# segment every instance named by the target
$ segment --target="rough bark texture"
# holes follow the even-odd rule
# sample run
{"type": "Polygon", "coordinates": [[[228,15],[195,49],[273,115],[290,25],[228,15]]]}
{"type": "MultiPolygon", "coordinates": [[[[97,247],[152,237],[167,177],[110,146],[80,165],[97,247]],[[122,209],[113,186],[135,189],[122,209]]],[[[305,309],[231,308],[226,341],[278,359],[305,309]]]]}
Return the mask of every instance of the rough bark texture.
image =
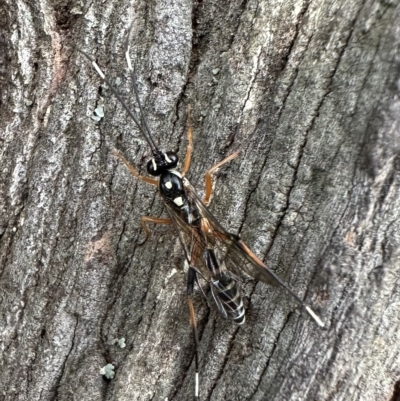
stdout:
{"type": "Polygon", "coordinates": [[[75,46],[92,54],[114,82],[120,76],[120,89],[135,108],[123,57],[123,45],[131,27],[131,55],[137,69],[140,91],[152,130],[162,147],[185,153],[187,104],[192,104],[195,152],[189,178],[202,192],[204,171],[235,149],[242,148],[241,156],[220,172],[211,209],[228,230],[239,233],[255,252],[322,316],[327,328],[319,329],[283,291],[246,279],[243,286],[248,300],[247,324],[240,328],[221,319],[198,292],[196,302],[200,328],[201,400],[337,400],[394,401],[400,399],[400,353],[399,348],[400,276],[400,8],[398,0],[255,1],[121,0],[96,1],[0,0],[1,63],[0,298],[0,400],[170,400],[191,400],[194,383],[192,344],[186,301],[186,281],[181,250],[174,231],[156,227],[151,239],[141,247],[140,215],[162,216],[163,208],[155,189],[137,181],[110,153],[115,146],[143,171],[149,152],[133,123],[75,46]],[[107,381],[98,371],[109,362],[115,365],[115,378],[107,381]],[[104,106],[105,116],[99,123],[90,118],[98,105],[104,106]],[[113,340],[125,337],[127,348],[119,348],[113,340]]]}

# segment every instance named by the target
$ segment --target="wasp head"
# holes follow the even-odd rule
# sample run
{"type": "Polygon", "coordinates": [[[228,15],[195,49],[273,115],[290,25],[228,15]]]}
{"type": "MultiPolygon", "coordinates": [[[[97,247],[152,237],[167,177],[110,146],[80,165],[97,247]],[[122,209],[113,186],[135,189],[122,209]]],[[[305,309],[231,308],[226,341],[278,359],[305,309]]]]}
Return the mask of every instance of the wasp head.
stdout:
{"type": "Polygon", "coordinates": [[[147,171],[150,175],[154,176],[158,176],[167,171],[176,167],[179,159],[176,153],[171,151],[167,152],[155,151],[153,154],[153,158],[148,161],[147,166],[147,171]]]}

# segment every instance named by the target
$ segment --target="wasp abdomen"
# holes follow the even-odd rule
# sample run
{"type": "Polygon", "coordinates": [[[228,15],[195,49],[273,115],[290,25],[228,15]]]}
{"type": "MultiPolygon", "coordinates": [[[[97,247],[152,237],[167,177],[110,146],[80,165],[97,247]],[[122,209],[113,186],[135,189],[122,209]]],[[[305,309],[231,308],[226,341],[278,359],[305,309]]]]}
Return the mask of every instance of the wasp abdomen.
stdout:
{"type": "Polygon", "coordinates": [[[235,321],[235,323],[242,325],[245,321],[245,312],[241,293],[240,288],[238,283],[234,280],[226,273],[222,273],[220,279],[212,283],[217,291],[215,291],[228,317],[235,321]]]}
{"type": "Polygon", "coordinates": [[[205,261],[213,277],[212,286],[212,292],[220,314],[225,318],[229,318],[233,320],[238,324],[243,324],[245,321],[245,312],[241,294],[240,286],[238,282],[232,278],[228,271],[220,268],[218,260],[213,249],[207,249],[204,255],[205,261]]]}

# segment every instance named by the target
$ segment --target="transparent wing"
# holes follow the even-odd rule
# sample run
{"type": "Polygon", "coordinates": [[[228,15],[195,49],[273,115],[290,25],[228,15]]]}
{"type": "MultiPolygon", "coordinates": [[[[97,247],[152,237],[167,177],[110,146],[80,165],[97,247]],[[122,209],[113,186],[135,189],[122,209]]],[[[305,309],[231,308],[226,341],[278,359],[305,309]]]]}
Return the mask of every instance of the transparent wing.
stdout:
{"type": "Polygon", "coordinates": [[[226,231],[202,202],[187,179],[183,179],[187,197],[189,210],[181,214],[171,205],[167,201],[165,204],[172,221],[176,228],[188,262],[203,278],[213,285],[212,275],[209,268],[205,264],[203,256],[207,249],[214,250],[218,259],[220,272],[227,271],[239,275],[243,272],[256,279],[266,283],[282,287],[301,305],[320,327],[325,326],[320,318],[271,270],[255,255],[239,237],[226,231]]]}
{"type": "Polygon", "coordinates": [[[244,272],[251,277],[268,284],[285,287],[290,291],[286,284],[257,257],[238,236],[227,232],[199,198],[191,184],[185,178],[184,183],[189,204],[190,214],[195,216],[198,220],[189,224],[184,217],[179,214],[172,205],[167,202],[165,204],[172,221],[176,228],[189,264],[191,264],[199,268],[203,276],[208,277],[211,275],[205,267],[202,256],[206,249],[216,249],[218,253],[218,258],[221,266],[239,276],[244,272]]]}
{"type": "MultiPolygon", "coordinates": [[[[189,265],[196,269],[202,278],[209,282],[211,282],[212,275],[205,263],[203,256],[207,248],[208,249],[213,249],[215,245],[214,241],[210,243],[207,236],[199,229],[196,228],[196,224],[193,223],[189,224],[184,216],[179,214],[174,207],[167,202],[165,202],[166,209],[176,230],[185,254],[186,259],[189,265]]],[[[197,207],[195,204],[191,204],[192,213],[197,211],[197,207]]],[[[189,204],[191,201],[189,198],[189,204]]]]}
{"type": "Polygon", "coordinates": [[[202,231],[208,242],[219,250],[219,258],[221,264],[225,263],[226,268],[237,275],[241,275],[243,272],[253,278],[268,284],[287,287],[285,283],[258,258],[237,235],[227,232],[199,198],[194,189],[189,182],[185,180],[185,188],[189,199],[196,207],[202,219],[202,231]]]}
{"type": "MultiPolygon", "coordinates": [[[[221,266],[234,273],[239,276],[242,272],[256,279],[265,283],[282,287],[303,307],[316,322],[319,326],[323,327],[324,325],[320,319],[285,283],[257,257],[237,235],[229,233],[225,230],[204,204],[198,196],[196,192],[187,179],[184,179],[184,184],[189,202],[196,208],[200,217],[201,238],[192,237],[192,241],[200,243],[200,247],[204,249],[208,246],[218,250],[218,256],[221,266]]],[[[179,223],[183,229],[185,224],[179,223]]]]}
{"type": "Polygon", "coordinates": [[[174,207],[167,202],[165,204],[172,221],[176,228],[189,264],[196,266],[204,277],[210,277],[210,273],[206,267],[202,257],[206,249],[215,249],[217,253],[218,258],[221,268],[226,269],[239,276],[244,272],[251,277],[260,281],[273,285],[282,286],[291,291],[282,280],[261,261],[247,246],[239,237],[226,231],[199,198],[196,192],[187,179],[184,179],[184,183],[189,206],[189,213],[193,220],[190,224],[186,221],[187,217],[179,214],[174,207]]]}
{"type": "Polygon", "coordinates": [[[245,320],[244,315],[244,311],[239,280],[226,267],[226,263],[221,263],[225,258],[225,253],[221,252],[226,248],[225,241],[208,234],[204,225],[205,218],[199,210],[194,199],[190,193],[186,193],[188,202],[186,210],[178,210],[166,200],[165,204],[172,222],[176,229],[186,257],[190,267],[194,269],[202,277],[209,283],[211,291],[212,299],[220,315],[225,319],[232,319],[239,324],[243,324],[245,320]]]}

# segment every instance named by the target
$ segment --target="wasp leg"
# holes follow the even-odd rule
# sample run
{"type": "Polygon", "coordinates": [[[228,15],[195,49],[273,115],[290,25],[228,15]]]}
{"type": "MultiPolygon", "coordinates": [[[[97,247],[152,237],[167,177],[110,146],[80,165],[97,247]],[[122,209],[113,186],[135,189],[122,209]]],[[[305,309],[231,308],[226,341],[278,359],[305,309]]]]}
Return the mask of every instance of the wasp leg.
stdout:
{"type": "Polygon", "coordinates": [[[159,218],[155,217],[143,216],[141,219],[141,224],[146,236],[144,240],[140,243],[137,245],[142,245],[147,241],[150,236],[150,231],[147,226],[148,223],[159,224],[171,224],[171,220],[166,218],[159,218]]]}
{"type": "Polygon", "coordinates": [[[117,151],[118,150],[112,149],[112,154],[121,160],[129,170],[131,173],[133,175],[140,180],[144,182],[148,183],[152,185],[158,186],[158,180],[152,179],[152,178],[140,175],[132,165],[126,160],[124,156],[117,151]]]}
{"type": "Polygon", "coordinates": [[[184,177],[188,171],[190,166],[192,154],[193,152],[193,140],[192,133],[191,116],[190,112],[191,114],[190,106],[188,106],[188,129],[187,133],[188,143],[182,171],[181,172],[182,177],[184,177]]]}
{"type": "Polygon", "coordinates": [[[238,151],[232,154],[220,162],[215,165],[206,172],[205,177],[205,196],[203,201],[205,205],[209,205],[211,197],[213,192],[212,179],[212,173],[217,169],[223,165],[229,162],[235,158],[239,155],[238,151]]]}
{"type": "Polygon", "coordinates": [[[199,399],[199,360],[198,353],[199,343],[197,325],[193,301],[194,284],[197,279],[197,274],[195,269],[189,266],[187,288],[188,302],[190,317],[190,321],[194,343],[195,368],[195,400],[198,401],[199,399]]]}

